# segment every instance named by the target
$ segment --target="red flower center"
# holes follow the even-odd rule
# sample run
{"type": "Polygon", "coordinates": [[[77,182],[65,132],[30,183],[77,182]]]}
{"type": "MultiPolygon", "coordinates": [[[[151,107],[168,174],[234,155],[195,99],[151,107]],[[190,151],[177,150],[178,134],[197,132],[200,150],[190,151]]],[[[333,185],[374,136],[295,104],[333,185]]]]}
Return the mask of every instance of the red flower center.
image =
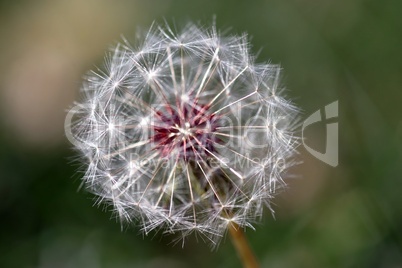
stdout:
{"type": "Polygon", "coordinates": [[[219,125],[218,116],[210,112],[208,105],[201,105],[194,101],[189,100],[187,101],[177,100],[176,107],[168,104],[156,111],[155,119],[152,125],[153,135],[151,140],[155,143],[155,149],[160,151],[161,155],[164,157],[174,154],[185,160],[196,159],[202,158],[209,155],[215,151],[215,145],[221,141],[214,133],[219,125]]]}

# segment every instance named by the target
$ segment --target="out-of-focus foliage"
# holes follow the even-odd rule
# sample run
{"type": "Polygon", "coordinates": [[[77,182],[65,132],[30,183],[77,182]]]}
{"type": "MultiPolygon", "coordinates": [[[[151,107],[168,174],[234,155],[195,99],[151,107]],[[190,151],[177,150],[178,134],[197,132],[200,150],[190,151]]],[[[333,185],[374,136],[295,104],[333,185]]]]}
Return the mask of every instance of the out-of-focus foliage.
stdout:
{"type": "MultiPolygon", "coordinates": [[[[248,230],[247,234],[264,267],[402,267],[402,261],[402,109],[400,103],[402,99],[402,34],[401,1],[375,1],[371,0],[329,1],[274,0],[270,1],[186,1],[182,0],[158,1],[66,1],[0,1],[0,123],[1,127],[0,140],[0,267],[241,267],[228,238],[224,240],[216,252],[210,252],[208,245],[193,238],[187,241],[185,247],[170,245],[171,237],[152,236],[143,238],[135,227],[120,226],[107,208],[93,207],[93,196],[82,190],[77,191],[80,185],[80,164],[74,161],[75,155],[63,134],[65,112],[77,97],[82,75],[96,63],[101,64],[104,50],[123,34],[129,40],[134,38],[137,27],[148,27],[155,19],[162,21],[163,17],[179,26],[190,20],[210,24],[216,14],[218,28],[235,33],[247,32],[251,35],[254,53],[260,51],[258,60],[280,63],[284,69],[283,85],[289,89],[288,94],[303,111],[302,120],[333,101],[339,100],[339,117],[328,122],[339,122],[339,167],[333,168],[314,158],[301,145],[299,158],[304,162],[293,169],[294,178],[287,179],[290,187],[275,199],[275,219],[267,212],[263,222],[256,231],[248,230]]],[[[325,148],[325,121],[305,130],[306,144],[322,152],[325,148]]]]}

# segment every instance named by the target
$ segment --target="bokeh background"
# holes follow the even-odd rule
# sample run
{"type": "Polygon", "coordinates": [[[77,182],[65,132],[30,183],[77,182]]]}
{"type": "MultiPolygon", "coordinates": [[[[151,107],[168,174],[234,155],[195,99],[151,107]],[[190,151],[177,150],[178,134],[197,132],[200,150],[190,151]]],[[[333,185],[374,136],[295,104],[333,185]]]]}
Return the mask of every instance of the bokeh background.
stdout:
{"type": "MultiPolygon", "coordinates": [[[[268,212],[256,231],[248,230],[247,234],[263,267],[402,267],[402,0],[354,0],[342,1],[284,0],[226,1],[206,0],[189,1],[183,0],[139,1],[119,0],[28,0],[2,1],[0,6],[0,267],[83,267],[87,268],[152,267],[241,267],[228,237],[224,239],[218,250],[212,252],[206,244],[193,238],[186,242],[185,247],[170,245],[171,237],[161,237],[158,233],[144,238],[135,226],[122,229],[107,207],[93,207],[93,196],[79,189],[80,183],[79,165],[72,160],[75,155],[64,134],[63,124],[67,110],[77,98],[82,76],[87,70],[101,65],[105,50],[124,35],[129,40],[133,38],[138,27],[146,29],[154,20],[161,21],[165,18],[179,27],[189,20],[209,25],[216,14],[218,27],[236,33],[248,32],[259,61],[270,61],[281,64],[284,70],[282,80],[288,95],[303,111],[302,120],[331,102],[339,101],[339,150],[339,166],[334,168],[313,157],[301,145],[299,159],[304,162],[292,170],[294,176],[288,180],[289,187],[277,196],[274,203],[275,218],[268,212]]],[[[310,127],[305,133],[307,145],[324,153],[326,131],[324,122],[310,127]]]]}

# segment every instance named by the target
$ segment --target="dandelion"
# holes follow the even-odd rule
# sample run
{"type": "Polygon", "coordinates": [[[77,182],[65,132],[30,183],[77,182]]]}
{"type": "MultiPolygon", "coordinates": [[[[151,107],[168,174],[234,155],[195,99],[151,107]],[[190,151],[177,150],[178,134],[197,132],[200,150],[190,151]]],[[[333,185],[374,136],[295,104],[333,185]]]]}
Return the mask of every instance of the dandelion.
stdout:
{"type": "Polygon", "coordinates": [[[117,45],[107,54],[105,68],[89,74],[82,88],[84,99],[79,106],[79,118],[74,121],[72,131],[76,146],[88,164],[83,180],[87,188],[98,196],[98,202],[112,203],[116,213],[123,222],[137,221],[146,235],[155,229],[168,233],[179,233],[182,239],[195,231],[216,245],[228,229],[250,227],[261,218],[264,206],[270,209],[270,202],[276,191],[285,185],[284,178],[285,172],[293,163],[292,159],[297,143],[294,133],[296,108],[282,96],[282,91],[278,83],[280,69],[276,64],[255,64],[246,35],[236,36],[221,36],[214,27],[207,29],[190,23],[177,33],[167,26],[159,26],[155,24],[132,45],[127,42],[117,45]]]}

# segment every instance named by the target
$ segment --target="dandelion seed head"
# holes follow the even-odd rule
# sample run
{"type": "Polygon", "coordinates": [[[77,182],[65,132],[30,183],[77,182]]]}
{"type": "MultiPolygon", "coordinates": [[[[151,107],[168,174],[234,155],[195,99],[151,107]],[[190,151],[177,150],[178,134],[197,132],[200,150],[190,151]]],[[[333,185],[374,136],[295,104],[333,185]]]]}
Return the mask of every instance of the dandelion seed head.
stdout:
{"type": "Polygon", "coordinates": [[[168,25],[160,26],[155,24],[139,38],[135,44],[118,44],[106,56],[104,68],[88,74],[82,88],[84,97],[78,119],[74,121],[72,132],[77,141],[76,146],[81,152],[88,165],[83,179],[88,189],[99,197],[98,202],[111,203],[122,221],[138,222],[145,234],[160,229],[167,233],[180,233],[182,238],[194,232],[202,234],[215,245],[221,238],[229,224],[235,223],[242,227],[251,227],[261,217],[264,206],[270,209],[270,202],[276,191],[285,185],[284,179],[292,161],[298,141],[294,134],[297,109],[283,97],[283,91],[279,86],[279,66],[265,63],[255,63],[246,35],[221,36],[215,27],[208,29],[191,23],[176,33],[168,25]]]}

